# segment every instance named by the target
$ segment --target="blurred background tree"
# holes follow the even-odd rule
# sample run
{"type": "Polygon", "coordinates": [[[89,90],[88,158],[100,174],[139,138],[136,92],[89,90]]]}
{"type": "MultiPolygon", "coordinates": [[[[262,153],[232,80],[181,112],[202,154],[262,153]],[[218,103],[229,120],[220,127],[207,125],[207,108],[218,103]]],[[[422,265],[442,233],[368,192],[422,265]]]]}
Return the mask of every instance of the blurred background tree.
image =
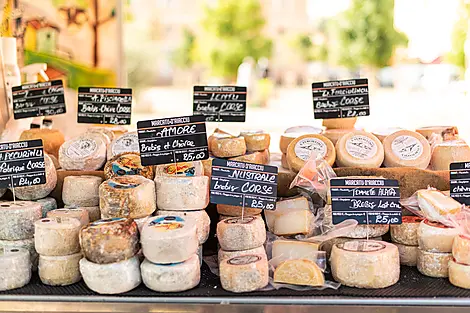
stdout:
{"type": "Polygon", "coordinates": [[[187,69],[191,68],[194,64],[197,58],[196,37],[194,33],[189,29],[185,28],[183,32],[183,38],[181,46],[177,49],[175,51],[173,55],[173,63],[178,67],[182,69],[187,69]]]}
{"type": "Polygon", "coordinates": [[[452,42],[452,47],[451,51],[447,55],[447,61],[459,67],[463,78],[465,72],[466,66],[466,62],[465,43],[467,39],[470,19],[470,2],[462,0],[460,2],[459,16],[459,20],[455,24],[453,29],[451,38],[452,42]]]}

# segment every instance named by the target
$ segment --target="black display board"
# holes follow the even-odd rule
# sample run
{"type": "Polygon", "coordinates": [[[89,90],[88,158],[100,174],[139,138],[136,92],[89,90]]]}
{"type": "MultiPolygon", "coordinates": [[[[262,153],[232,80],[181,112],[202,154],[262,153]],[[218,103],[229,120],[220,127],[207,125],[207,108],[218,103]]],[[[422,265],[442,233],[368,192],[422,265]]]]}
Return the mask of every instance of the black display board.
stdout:
{"type": "Polygon", "coordinates": [[[193,93],[193,115],[204,115],[206,121],[219,122],[244,122],[246,117],[247,87],[231,86],[194,86],[193,93]]]}
{"type": "Polygon", "coordinates": [[[450,193],[452,198],[461,203],[466,205],[470,205],[470,162],[450,163],[450,193]]]}

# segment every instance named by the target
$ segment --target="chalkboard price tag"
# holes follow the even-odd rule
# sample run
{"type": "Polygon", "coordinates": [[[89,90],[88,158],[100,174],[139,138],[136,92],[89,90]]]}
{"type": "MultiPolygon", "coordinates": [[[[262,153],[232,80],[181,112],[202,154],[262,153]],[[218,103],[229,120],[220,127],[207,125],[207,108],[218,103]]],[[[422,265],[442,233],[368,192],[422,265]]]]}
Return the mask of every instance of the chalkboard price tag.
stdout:
{"type": "Polygon", "coordinates": [[[45,166],[43,144],[42,140],[38,140],[22,141],[16,142],[0,143],[0,188],[20,187],[45,184],[46,180],[45,166]]]}
{"type": "Polygon", "coordinates": [[[144,121],[137,122],[140,155],[142,165],[147,166],[180,162],[201,161],[209,158],[207,138],[205,121],[203,116],[185,116],[181,117],[168,118],[144,121]]]}
{"type": "Polygon", "coordinates": [[[379,179],[350,179],[336,178],[330,180],[333,225],[348,219],[354,219],[360,224],[402,224],[402,210],[399,202],[400,198],[400,192],[397,180],[379,179]]]}
{"type": "Polygon", "coordinates": [[[370,115],[368,88],[368,79],[352,79],[350,80],[333,81],[325,82],[313,83],[312,87],[314,110],[314,119],[345,118],[357,117],[370,115]]]}
{"type": "Polygon", "coordinates": [[[245,122],[246,115],[247,87],[231,86],[194,86],[193,93],[193,115],[204,115],[207,122],[245,122]]]}
{"type": "Polygon", "coordinates": [[[450,193],[452,198],[461,203],[466,205],[470,205],[470,162],[450,163],[450,193]]]}
{"type": "Polygon", "coordinates": [[[88,87],[79,87],[78,92],[78,112],[77,121],[78,123],[101,124],[124,125],[131,125],[132,88],[110,88],[88,87]]]}
{"type": "Polygon", "coordinates": [[[14,119],[19,119],[42,116],[49,116],[67,113],[66,112],[65,99],[63,83],[61,80],[55,80],[46,82],[38,83],[26,84],[19,86],[12,87],[13,109],[14,119]]]}
{"type": "Polygon", "coordinates": [[[213,159],[212,164],[212,170],[210,186],[210,202],[216,204],[222,204],[269,210],[274,210],[276,206],[278,176],[278,167],[263,165],[220,159],[213,159]]]}

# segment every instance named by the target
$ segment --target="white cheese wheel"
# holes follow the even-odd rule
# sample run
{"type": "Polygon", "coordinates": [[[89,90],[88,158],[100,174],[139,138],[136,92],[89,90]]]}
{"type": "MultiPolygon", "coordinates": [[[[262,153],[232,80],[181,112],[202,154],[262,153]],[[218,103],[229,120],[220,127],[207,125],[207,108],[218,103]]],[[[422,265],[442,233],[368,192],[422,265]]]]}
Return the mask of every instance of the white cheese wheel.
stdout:
{"type": "Polygon", "coordinates": [[[357,120],[357,117],[352,117],[350,118],[337,118],[323,119],[322,124],[322,126],[326,127],[328,129],[353,129],[357,120]]]}
{"type": "Polygon", "coordinates": [[[416,129],[416,133],[417,132],[424,136],[428,140],[432,139],[433,134],[437,135],[439,139],[440,137],[442,140],[445,134],[450,132],[451,133],[455,136],[456,135],[458,135],[458,131],[457,127],[453,126],[427,126],[429,127],[424,127],[416,129]]]}
{"type": "Polygon", "coordinates": [[[85,133],[85,135],[90,134],[96,134],[102,136],[108,147],[115,138],[115,136],[113,132],[110,128],[98,126],[91,126],[93,127],[89,127],[85,133]]]}
{"type": "Polygon", "coordinates": [[[99,189],[101,217],[106,218],[122,217],[140,218],[150,215],[156,210],[156,200],[155,185],[153,181],[137,175],[129,175],[127,176],[116,177],[106,181],[101,184],[99,189]]]}
{"type": "Polygon", "coordinates": [[[28,251],[30,255],[30,259],[32,266],[33,271],[36,271],[38,266],[38,260],[39,256],[36,251],[35,249],[34,238],[29,238],[31,239],[15,240],[11,241],[7,240],[0,240],[0,248],[7,250],[8,249],[20,248],[28,251]]]}
{"type": "Polygon", "coordinates": [[[468,265],[458,263],[454,260],[451,259],[449,262],[448,269],[448,274],[450,283],[455,286],[466,289],[470,289],[470,266],[468,265]]]}
{"type": "Polygon", "coordinates": [[[354,229],[354,230],[346,234],[344,234],[344,237],[346,237],[358,239],[364,239],[373,237],[377,237],[381,236],[385,234],[389,231],[389,226],[388,224],[384,224],[372,225],[360,224],[362,225],[357,225],[354,229]]]}
{"type": "Polygon", "coordinates": [[[450,260],[452,260],[452,253],[447,253],[431,252],[418,249],[417,264],[417,268],[419,272],[426,276],[439,278],[440,277],[448,277],[448,265],[450,260]]]}
{"type": "Polygon", "coordinates": [[[93,263],[84,258],[80,259],[80,271],[84,281],[88,288],[100,294],[118,294],[127,292],[137,287],[141,282],[140,263],[137,257],[132,258],[121,262],[106,264],[99,264],[93,263]]]}
{"type": "Polygon", "coordinates": [[[308,200],[304,197],[298,197],[281,200],[276,203],[276,210],[265,210],[264,213],[269,231],[276,235],[280,236],[300,234],[308,235],[312,233],[313,227],[314,214],[310,210],[308,200]]]}
{"type": "Polygon", "coordinates": [[[246,216],[251,216],[260,214],[262,210],[261,209],[257,209],[246,207],[244,208],[240,206],[235,206],[223,204],[217,204],[217,211],[220,215],[231,216],[242,216],[242,209],[243,211],[243,215],[246,216]]]}
{"type": "Polygon", "coordinates": [[[210,230],[210,223],[211,221],[209,216],[205,210],[193,211],[163,211],[159,210],[156,212],[158,216],[164,215],[173,216],[178,216],[182,217],[186,220],[191,218],[196,224],[197,234],[198,240],[200,245],[204,244],[207,240],[209,236],[210,230]]]}
{"type": "Polygon", "coordinates": [[[83,255],[80,252],[75,254],[63,256],[45,256],[41,255],[39,258],[39,263],[38,272],[42,283],[46,285],[57,286],[65,286],[73,284],[81,280],[81,276],[79,266],[79,262],[83,255]]]}
{"type": "Polygon", "coordinates": [[[206,208],[209,203],[209,180],[208,176],[179,177],[161,176],[155,178],[157,206],[159,210],[172,210],[170,211],[181,210],[187,211],[194,210],[201,210],[206,208]]]}
{"type": "Polygon", "coordinates": [[[247,149],[244,137],[229,137],[227,138],[215,138],[211,141],[210,146],[210,150],[215,157],[226,158],[234,157],[246,154],[247,149]]]}
{"type": "Polygon", "coordinates": [[[280,149],[283,154],[287,153],[287,148],[291,141],[300,136],[307,134],[319,134],[322,132],[322,128],[315,127],[311,126],[296,126],[286,129],[285,132],[281,135],[280,140],[280,149]]]}
{"type": "Polygon", "coordinates": [[[254,254],[259,255],[267,259],[267,256],[266,251],[264,246],[260,246],[252,249],[250,249],[239,251],[226,251],[222,249],[218,249],[218,261],[219,263],[224,260],[243,255],[248,254],[254,254]]]}
{"type": "Polygon", "coordinates": [[[137,224],[131,219],[117,218],[99,220],[81,229],[80,234],[80,243],[84,256],[91,262],[99,264],[105,264],[119,262],[123,260],[129,259],[136,255],[139,249],[139,242],[137,224]]]}
{"type": "Polygon", "coordinates": [[[142,278],[145,285],[150,289],[159,292],[179,292],[191,289],[197,286],[200,280],[200,264],[198,254],[193,254],[189,259],[183,262],[175,264],[158,264],[152,263],[145,259],[141,265],[142,278]]]}
{"type": "Polygon", "coordinates": [[[33,238],[34,234],[34,223],[42,217],[42,209],[39,203],[27,201],[6,201],[0,203],[0,240],[19,240],[33,238]]]}
{"type": "Polygon", "coordinates": [[[40,204],[42,209],[42,216],[43,218],[47,216],[47,212],[57,209],[57,202],[54,198],[50,197],[46,197],[47,198],[40,199],[35,201],[40,204]]]}
{"type": "Polygon", "coordinates": [[[381,128],[373,130],[371,133],[375,136],[382,142],[388,136],[398,131],[404,130],[402,128],[398,127],[390,127],[388,128],[381,128]]]}
{"type": "Polygon", "coordinates": [[[356,129],[327,129],[322,132],[322,135],[329,139],[333,144],[334,146],[338,140],[343,136],[348,133],[353,131],[356,129]]]}
{"type": "Polygon", "coordinates": [[[197,227],[194,220],[185,218],[178,216],[159,216],[151,219],[144,225],[141,236],[141,243],[144,256],[151,262],[161,264],[166,264],[182,262],[188,259],[197,252],[199,245],[197,234],[197,227]]]}
{"type": "Polygon", "coordinates": [[[268,149],[260,151],[248,152],[244,155],[235,157],[229,158],[229,160],[258,164],[269,164],[270,154],[268,149]]]}
{"type": "Polygon", "coordinates": [[[315,262],[317,259],[319,247],[318,243],[299,241],[293,240],[277,239],[273,242],[272,249],[272,257],[269,263],[275,267],[276,267],[281,263],[287,260],[298,259],[305,259],[310,260],[315,262]]]}
{"type": "Polygon", "coordinates": [[[417,191],[418,204],[421,211],[423,211],[428,220],[439,221],[443,216],[450,215],[454,215],[460,213],[462,206],[461,204],[452,198],[437,190],[423,190],[425,189],[417,191]]]}
{"type": "Polygon", "coordinates": [[[376,241],[357,240],[339,244],[335,244],[332,249],[330,261],[332,273],[335,280],[346,286],[361,288],[386,288],[398,282],[400,274],[400,262],[398,248],[392,244],[381,241],[376,241]]]}
{"type": "Polygon", "coordinates": [[[441,171],[446,171],[450,170],[450,164],[458,162],[465,162],[470,160],[470,148],[465,142],[461,141],[446,141],[435,146],[432,152],[430,166],[432,170],[441,171]]]}
{"type": "MultiPolygon", "coordinates": [[[[330,258],[331,252],[334,245],[344,243],[349,241],[353,241],[358,240],[353,238],[340,237],[336,237],[331,239],[321,242],[319,249],[322,251],[325,251],[327,256],[327,260],[331,259],[330,258]]],[[[374,238],[369,238],[369,240],[378,241],[382,241],[382,237],[372,237],[374,238]]]]}
{"type": "Polygon", "coordinates": [[[79,238],[79,233],[81,226],[80,222],[76,219],[72,218],[64,218],[59,217],[55,218],[46,218],[36,221],[35,226],[35,246],[36,250],[40,255],[53,256],[69,255],[74,254],[80,251],[79,238]]]}
{"type": "Polygon", "coordinates": [[[417,261],[418,251],[419,250],[418,246],[411,246],[398,243],[392,243],[398,248],[400,259],[400,263],[401,265],[410,266],[415,266],[417,265],[417,261]]]}
{"type": "Polygon", "coordinates": [[[220,262],[219,271],[222,288],[228,291],[237,293],[254,291],[263,288],[269,283],[268,260],[261,255],[253,254],[247,254],[235,257],[220,262]]]}
{"type": "Polygon", "coordinates": [[[264,221],[261,217],[255,216],[248,216],[243,218],[239,217],[229,218],[219,222],[217,225],[217,236],[221,249],[229,251],[236,251],[252,249],[263,245],[266,240],[266,233],[264,221]]]}
{"type": "Polygon", "coordinates": [[[246,146],[247,151],[262,151],[268,149],[269,149],[270,143],[270,135],[262,130],[249,130],[245,131],[241,131],[240,134],[245,140],[246,146]]]}
{"type": "MultiPolygon", "coordinates": [[[[188,176],[192,177],[193,176],[200,176],[204,175],[205,171],[204,164],[203,166],[203,161],[195,161],[191,162],[182,162],[176,163],[168,164],[157,165],[155,168],[155,176],[184,176],[182,177],[188,176]]],[[[210,167],[213,166],[211,162],[210,167]]]]}
{"type": "Polygon", "coordinates": [[[74,218],[78,220],[80,222],[81,226],[86,226],[89,222],[89,218],[88,213],[85,209],[77,208],[64,209],[66,208],[62,209],[58,209],[50,211],[47,214],[47,218],[74,218]]]}
{"type": "Polygon", "coordinates": [[[336,144],[336,164],[340,167],[353,167],[376,168],[380,167],[384,159],[384,150],[382,144],[379,139],[373,135],[364,131],[357,131],[357,130],[347,134],[340,138],[336,144]]]}
{"type": "Polygon", "coordinates": [[[0,291],[10,290],[23,287],[28,284],[31,278],[31,266],[30,255],[28,251],[24,249],[20,248],[8,248],[0,250],[0,275],[2,279],[0,281],[0,291]]]}
{"type": "Polygon", "coordinates": [[[106,160],[106,144],[101,135],[89,133],[65,142],[61,147],[59,151],[59,163],[64,170],[74,170],[91,171],[101,169],[106,160]]]}
{"type": "Polygon", "coordinates": [[[83,206],[74,206],[76,205],[70,206],[66,205],[65,208],[68,209],[82,209],[88,212],[89,222],[93,222],[100,219],[101,217],[101,212],[99,206],[89,206],[91,207],[83,206]]]}
{"type": "Polygon", "coordinates": [[[64,178],[63,184],[62,195],[62,199],[65,205],[88,206],[99,206],[99,187],[103,180],[101,177],[89,175],[82,175],[80,176],[68,176],[64,178]]]}
{"type": "Polygon", "coordinates": [[[138,137],[137,132],[128,132],[130,133],[125,133],[118,137],[113,140],[109,146],[107,152],[107,158],[108,160],[119,154],[127,152],[139,152],[139,148],[138,137]]]}
{"type": "Polygon", "coordinates": [[[391,238],[393,242],[411,246],[418,246],[418,237],[417,232],[420,224],[423,220],[422,218],[415,216],[402,216],[402,224],[398,225],[391,225],[390,230],[391,238]]]}
{"type": "Polygon", "coordinates": [[[125,152],[115,156],[106,163],[104,169],[104,173],[105,179],[110,179],[114,177],[129,175],[139,175],[149,179],[154,179],[154,166],[143,166],[141,163],[140,153],[136,152],[125,152]]]}
{"type": "Polygon", "coordinates": [[[406,130],[400,130],[388,136],[383,140],[384,153],[384,165],[387,167],[413,167],[422,169],[426,169],[428,167],[431,157],[431,148],[426,138],[418,133],[406,130]]]}
{"type": "Polygon", "coordinates": [[[311,153],[315,153],[327,161],[330,166],[333,166],[336,156],[335,148],[332,142],[324,136],[317,134],[306,134],[295,139],[289,144],[286,155],[287,161],[290,169],[291,169],[295,172],[299,172],[300,170],[310,158],[311,153]]]}
{"type": "Polygon", "coordinates": [[[464,235],[461,234],[454,237],[452,248],[452,253],[454,258],[456,262],[461,264],[470,265],[470,238],[464,235]]]}
{"type": "Polygon", "coordinates": [[[451,228],[441,224],[425,220],[420,223],[417,233],[420,250],[436,252],[448,253],[452,252],[452,247],[454,239],[459,233],[458,228],[451,228]]]}

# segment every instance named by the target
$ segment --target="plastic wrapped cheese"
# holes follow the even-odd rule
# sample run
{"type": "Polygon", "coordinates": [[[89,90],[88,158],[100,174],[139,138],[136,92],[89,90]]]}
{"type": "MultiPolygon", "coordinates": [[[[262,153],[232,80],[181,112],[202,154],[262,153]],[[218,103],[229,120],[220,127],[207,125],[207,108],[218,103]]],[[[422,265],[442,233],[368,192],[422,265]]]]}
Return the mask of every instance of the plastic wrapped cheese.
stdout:
{"type": "Polygon", "coordinates": [[[451,259],[449,262],[448,272],[449,278],[450,283],[455,286],[466,289],[470,289],[470,267],[469,265],[461,264],[451,259]]]}
{"type": "Polygon", "coordinates": [[[37,270],[38,263],[38,259],[39,255],[37,253],[35,249],[35,242],[34,238],[29,238],[31,239],[15,240],[12,241],[8,240],[0,240],[0,248],[7,250],[8,249],[20,248],[28,251],[30,255],[30,259],[32,266],[33,271],[37,270]]]}
{"type": "Polygon", "coordinates": [[[40,199],[35,201],[40,204],[42,209],[42,216],[43,218],[47,216],[47,212],[57,209],[57,202],[54,198],[50,197],[46,197],[47,198],[40,199]]]}
{"type": "Polygon", "coordinates": [[[89,217],[88,213],[89,212],[84,209],[78,208],[69,208],[65,209],[59,209],[50,211],[47,213],[47,217],[50,218],[73,218],[77,219],[80,223],[82,227],[87,225],[89,222],[89,217]]]}
{"type": "Polygon", "coordinates": [[[295,139],[289,144],[286,155],[287,161],[290,169],[291,169],[295,172],[299,172],[309,158],[311,153],[315,153],[327,161],[330,166],[334,165],[336,157],[336,152],[333,144],[327,137],[317,134],[306,134],[295,139]]]}
{"type": "Polygon", "coordinates": [[[268,149],[269,149],[270,143],[270,135],[262,130],[246,130],[248,131],[244,131],[240,132],[240,136],[244,137],[246,145],[246,149],[249,151],[262,151],[268,149]]]}
{"type": "Polygon", "coordinates": [[[115,156],[111,159],[105,164],[104,171],[105,179],[109,179],[114,177],[128,175],[139,175],[149,179],[153,179],[155,174],[153,166],[144,166],[141,164],[140,153],[136,152],[125,152],[115,156]]]}
{"type": "Polygon", "coordinates": [[[318,243],[309,242],[292,240],[278,239],[273,242],[272,247],[272,256],[270,262],[270,264],[276,267],[283,262],[287,260],[298,259],[306,259],[315,262],[317,259],[319,247],[318,243]]]}
{"type": "Polygon", "coordinates": [[[418,205],[420,209],[428,220],[437,222],[441,220],[442,216],[450,215],[454,215],[460,213],[462,206],[459,202],[437,190],[429,189],[417,190],[418,205]]]}
{"type": "Polygon", "coordinates": [[[79,238],[79,233],[81,226],[80,222],[74,218],[66,218],[59,217],[55,218],[46,218],[36,221],[35,226],[35,246],[36,250],[40,255],[53,256],[71,255],[80,251],[79,238]]]}
{"type": "Polygon", "coordinates": [[[266,240],[266,234],[265,225],[262,218],[257,216],[249,216],[244,218],[238,217],[225,219],[217,224],[217,236],[221,249],[228,251],[236,251],[252,249],[263,245],[266,240]]]}
{"type": "Polygon", "coordinates": [[[34,223],[42,217],[42,209],[39,203],[27,201],[6,201],[0,203],[0,240],[19,240],[33,238],[34,234],[34,223]]]}
{"type": "Polygon", "coordinates": [[[15,197],[22,200],[36,200],[44,198],[48,196],[55,188],[57,184],[57,175],[56,170],[50,157],[46,153],[44,156],[45,166],[46,180],[46,184],[28,186],[22,187],[15,187],[14,190],[15,197]]]}
{"type": "Polygon", "coordinates": [[[419,248],[425,251],[440,252],[447,253],[452,252],[452,247],[454,239],[459,234],[459,230],[456,228],[451,228],[441,224],[425,220],[420,223],[417,233],[418,235],[419,248]]]}
{"type": "Polygon", "coordinates": [[[0,275],[2,279],[0,281],[0,291],[10,290],[22,287],[29,283],[31,276],[31,266],[30,255],[28,251],[24,249],[20,248],[6,248],[4,249],[0,249],[0,275]]]}
{"type": "Polygon", "coordinates": [[[470,239],[468,236],[460,234],[454,237],[452,248],[452,252],[453,256],[457,263],[463,264],[470,265],[470,239]]]}
{"type": "Polygon", "coordinates": [[[103,180],[101,177],[89,175],[81,175],[79,176],[68,176],[64,178],[63,184],[62,195],[62,199],[65,205],[88,206],[99,206],[99,187],[103,180]]]}
{"type": "Polygon", "coordinates": [[[358,131],[356,130],[345,135],[338,140],[336,144],[336,164],[340,167],[355,167],[376,168],[380,167],[384,159],[384,149],[379,139],[372,134],[362,131],[358,131]]]}
{"type": "Polygon", "coordinates": [[[391,237],[393,242],[399,243],[405,245],[414,246],[418,246],[418,237],[417,232],[420,224],[423,220],[422,218],[415,216],[402,216],[402,224],[396,225],[390,225],[390,231],[391,237]]]}
{"type": "Polygon", "coordinates": [[[244,137],[225,137],[221,138],[219,137],[213,139],[210,144],[210,150],[215,157],[226,158],[234,157],[246,154],[247,149],[244,137]]]}
{"type": "Polygon", "coordinates": [[[288,259],[279,264],[275,269],[273,277],[273,281],[277,283],[282,283],[295,285],[308,286],[320,287],[325,285],[325,278],[323,272],[319,266],[314,261],[307,259],[288,259]]]}
{"type": "Polygon", "coordinates": [[[290,198],[279,201],[276,204],[276,210],[266,210],[264,212],[268,228],[274,235],[283,236],[301,234],[308,235],[312,233],[314,215],[310,210],[308,200],[304,197],[297,197],[295,198],[290,198]]]}
{"type": "Polygon", "coordinates": [[[81,276],[79,268],[79,262],[83,255],[80,252],[75,254],[62,256],[47,256],[41,255],[39,258],[39,265],[38,270],[40,279],[42,283],[46,285],[57,286],[65,286],[73,284],[81,280],[81,276]]]}
{"type": "Polygon", "coordinates": [[[182,177],[160,176],[155,178],[157,205],[158,209],[171,211],[180,210],[190,211],[191,210],[201,210],[206,208],[209,203],[209,178],[206,176],[182,177]]]}
{"type": "Polygon", "coordinates": [[[417,268],[419,272],[426,276],[439,278],[440,277],[448,277],[448,264],[451,259],[452,261],[452,253],[447,253],[433,252],[425,251],[420,248],[418,249],[417,264],[417,268]]]}
{"type": "Polygon", "coordinates": [[[155,168],[155,176],[190,176],[188,177],[196,176],[200,176],[204,175],[205,171],[204,164],[203,166],[203,161],[194,161],[192,162],[183,162],[168,164],[157,165],[155,168]]]}
{"type": "Polygon", "coordinates": [[[19,141],[28,140],[41,139],[43,142],[44,152],[52,155],[58,158],[58,154],[60,147],[64,142],[64,136],[61,131],[57,129],[37,128],[31,128],[33,129],[24,130],[21,134],[19,141]]]}
{"type": "Polygon", "coordinates": [[[119,154],[127,152],[139,152],[139,148],[138,137],[137,132],[128,132],[130,133],[125,133],[120,136],[115,138],[111,143],[108,148],[107,153],[107,158],[108,160],[119,154]]]}
{"type": "Polygon", "coordinates": [[[243,250],[239,251],[228,251],[221,249],[218,250],[218,261],[219,263],[224,260],[243,255],[248,254],[254,254],[259,255],[265,258],[267,258],[266,251],[264,246],[260,246],[252,249],[243,250]]]}
{"type": "Polygon", "coordinates": [[[260,214],[262,210],[261,209],[257,209],[246,207],[244,208],[240,206],[236,206],[221,204],[217,204],[217,211],[220,215],[231,216],[242,216],[242,208],[243,210],[243,215],[246,216],[251,216],[260,214]]]}
{"type": "Polygon", "coordinates": [[[101,135],[89,133],[65,142],[61,147],[59,151],[59,162],[62,168],[66,170],[74,170],[91,171],[101,169],[106,160],[106,143],[101,135]]]}
{"type": "Polygon", "coordinates": [[[222,287],[225,290],[237,293],[254,291],[264,287],[268,284],[269,280],[268,262],[267,259],[260,255],[254,254],[246,254],[243,255],[223,260],[219,266],[220,279],[222,287]]]}
{"type": "Polygon", "coordinates": [[[415,266],[417,265],[417,261],[418,251],[419,250],[418,246],[411,246],[398,243],[393,243],[398,249],[400,257],[400,263],[401,265],[410,266],[415,266]]]}
{"type": "Polygon", "coordinates": [[[209,216],[205,210],[193,211],[166,211],[158,210],[157,213],[158,216],[164,215],[173,216],[178,216],[182,217],[186,220],[187,219],[192,219],[196,224],[197,234],[199,242],[199,246],[205,243],[209,236],[210,228],[210,223],[211,221],[209,216]]]}

